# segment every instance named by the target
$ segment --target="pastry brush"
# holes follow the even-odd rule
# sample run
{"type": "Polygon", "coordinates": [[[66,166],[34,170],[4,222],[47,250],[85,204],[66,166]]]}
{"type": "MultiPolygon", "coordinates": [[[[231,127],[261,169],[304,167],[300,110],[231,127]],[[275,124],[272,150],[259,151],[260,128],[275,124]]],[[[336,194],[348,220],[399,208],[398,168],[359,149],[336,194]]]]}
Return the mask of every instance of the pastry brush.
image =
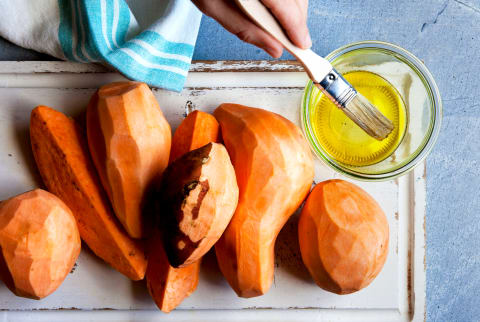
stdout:
{"type": "Polygon", "coordinates": [[[372,104],[362,95],[355,90],[351,84],[346,81],[340,73],[333,68],[329,61],[313,52],[311,49],[302,49],[292,44],[274,17],[260,0],[235,0],[237,4],[249,18],[283,45],[303,66],[308,75],[315,85],[339,108],[354,122],[369,135],[378,140],[382,140],[386,138],[394,128],[392,122],[388,119],[372,104]]]}

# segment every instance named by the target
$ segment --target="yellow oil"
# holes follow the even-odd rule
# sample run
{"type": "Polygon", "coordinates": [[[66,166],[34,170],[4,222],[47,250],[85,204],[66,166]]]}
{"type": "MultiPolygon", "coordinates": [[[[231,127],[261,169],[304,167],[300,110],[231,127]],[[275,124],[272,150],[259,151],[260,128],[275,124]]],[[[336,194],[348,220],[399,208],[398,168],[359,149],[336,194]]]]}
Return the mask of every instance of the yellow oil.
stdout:
{"type": "Polygon", "coordinates": [[[406,130],[407,120],[406,110],[403,100],[397,91],[390,83],[380,76],[370,72],[362,71],[353,71],[343,75],[353,86],[356,90],[362,94],[384,114],[394,125],[394,129],[385,140],[379,141],[371,137],[367,134],[352,121],[323,94],[318,103],[313,110],[311,123],[317,140],[324,150],[336,161],[349,166],[365,166],[374,164],[384,160],[393,153],[400,143],[406,130]]]}

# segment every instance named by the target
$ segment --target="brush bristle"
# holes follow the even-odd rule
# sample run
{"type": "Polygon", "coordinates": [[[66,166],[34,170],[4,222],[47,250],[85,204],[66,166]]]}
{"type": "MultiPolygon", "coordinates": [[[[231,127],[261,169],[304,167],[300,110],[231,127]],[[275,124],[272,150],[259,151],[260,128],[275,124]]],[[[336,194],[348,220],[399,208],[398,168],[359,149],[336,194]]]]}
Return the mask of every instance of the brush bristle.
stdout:
{"type": "Polygon", "coordinates": [[[359,92],[352,101],[347,104],[344,110],[345,114],[368,134],[378,140],[383,140],[391,133],[394,128],[393,123],[388,119],[372,104],[363,96],[359,92]]]}

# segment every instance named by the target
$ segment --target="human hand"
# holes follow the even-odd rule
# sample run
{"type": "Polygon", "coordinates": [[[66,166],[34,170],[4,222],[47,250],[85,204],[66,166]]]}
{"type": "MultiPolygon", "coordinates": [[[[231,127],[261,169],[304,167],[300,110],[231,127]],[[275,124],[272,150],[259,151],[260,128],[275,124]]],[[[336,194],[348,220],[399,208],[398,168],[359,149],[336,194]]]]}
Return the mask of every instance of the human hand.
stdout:
{"type": "MultiPolygon", "coordinates": [[[[263,49],[274,58],[278,58],[282,55],[283,47],[279,42],[259,27],[245,15],[233,0],[192,0],[193,3],[205,14],[211,17],[221,24],[226,29],[242,40],[263,49]]],[[[271,11],[285,31],[292,42],[298,47],[305,49],[311,47],[311,40],[306,22],[307,18],[308,0],[261,0],[264,5],[271,11]]]]}

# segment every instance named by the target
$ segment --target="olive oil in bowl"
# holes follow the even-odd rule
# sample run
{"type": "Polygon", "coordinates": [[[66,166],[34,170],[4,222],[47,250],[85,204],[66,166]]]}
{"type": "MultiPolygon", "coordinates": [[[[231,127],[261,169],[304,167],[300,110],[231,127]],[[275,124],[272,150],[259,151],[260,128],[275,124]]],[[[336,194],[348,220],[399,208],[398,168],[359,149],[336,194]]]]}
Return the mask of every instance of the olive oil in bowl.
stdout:
{"type": "Polygon", "coordinates": [[[385,140],[379,141],[371,137],[352,121],[323,94],[318,103],[313,110],[311,122],[313,132],[318,142],[328,155],[340,163],[350,166],[368,166],[383,161],[393,153],[401,142],[407,126],[407,117],[405,105],[398,91],[387,81],[379,75],[366,71],[353,71],[342,75],[359,92],[363,95],[383,113],[394,125],[394,129],[385,140]]]}

